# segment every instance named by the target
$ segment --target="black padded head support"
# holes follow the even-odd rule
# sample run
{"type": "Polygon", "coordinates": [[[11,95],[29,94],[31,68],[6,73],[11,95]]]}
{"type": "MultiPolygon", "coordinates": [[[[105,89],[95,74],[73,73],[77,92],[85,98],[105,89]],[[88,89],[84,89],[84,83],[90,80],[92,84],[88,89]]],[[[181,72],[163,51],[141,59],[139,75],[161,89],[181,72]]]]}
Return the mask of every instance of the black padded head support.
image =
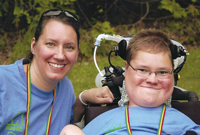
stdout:
{"type": "Polygon", "coordinates": [[[123,39],[124,40],[121,40],[118,44],[118,55],[124,60],[126,60],[126,53],[127,41],[123,39]]]}
{"type": "MultiPolygon", "coordinates": [[[[176,57],[186,56],[186,54],[185,50],[182,46],[178,46],[174,44],[173,44],[169,46],[171,47],[170,48],[173,60],[174,59],[178,58],[176,57]]],[[[123,39],[124,40],[121,40],[118,44],[118,49],[117,53],[122,59],[126,60],[126,53],[127,41],[123,39]]]]}
{"type": "Polygon", "coordinates": [[[176,57],[186,56],[186,53],[183,47],[181,46],[179,46],[172,44],[171,43],[170,48],[173,60],[174,59],[178,58],[176,57]]]}

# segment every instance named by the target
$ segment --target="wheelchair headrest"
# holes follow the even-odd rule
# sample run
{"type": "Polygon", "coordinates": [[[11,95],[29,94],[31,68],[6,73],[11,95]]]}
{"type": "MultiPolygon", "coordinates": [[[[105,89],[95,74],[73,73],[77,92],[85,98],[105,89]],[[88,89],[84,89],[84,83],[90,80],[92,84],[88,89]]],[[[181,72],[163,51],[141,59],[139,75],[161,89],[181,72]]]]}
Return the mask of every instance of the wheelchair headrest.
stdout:
{"type": "Polygon", "coordinates": [[[172,39],[171,40],[173,44],[170,49],[172,54],[172,56],[174,63],[174,72],[177,73],[180,71],[185,63],[186,59],[186,51],[183,45],[176,41],[172,39]]]}
{"type": "MultiPolygon", "coordinates": [[[[170,47],[171,52],[174,63],[174,72],[177,73],[181,70],[186,60],[186,51],[183,45],[176,41],[172,39],[171,40],[173,44],[170,47]]],[[[117,55],[119,55],[122,59],[126,60],[126,50],[128,43],[128,41],[124,39],[122,39],[118,44],[118,45],[117,49],[119,50],[115,50],[117,55]]]]}

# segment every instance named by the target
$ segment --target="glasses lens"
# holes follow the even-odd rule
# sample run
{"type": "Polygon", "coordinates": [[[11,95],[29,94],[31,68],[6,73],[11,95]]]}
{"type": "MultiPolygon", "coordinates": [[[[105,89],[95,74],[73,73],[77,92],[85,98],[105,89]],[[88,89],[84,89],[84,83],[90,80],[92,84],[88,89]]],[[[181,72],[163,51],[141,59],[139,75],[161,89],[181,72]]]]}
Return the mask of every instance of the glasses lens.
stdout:
{"type": "Polygon", "coordinates": [[[165,79],[169,77],[172,73],[174,71],[168,72],[170,71],[161,71],[151,72],[150,70],[146,69],[136,69],[131,66],[130,63],[128,63],[132,69],[136,72],[136,76],[137,75],[144,78],[148,78],[150,74],[154,73],[158,79],[165,79]]]}
{"type": "Polygon", "coordinates": [[[66,16],[73,18],[74,18],[74,21],[75,19],[78,23],[78,18],[73,15],[70,13],[66,11],[63,12],[67,15],[66,16]]]}
{"type": "Polygon", "coordinates": [[[145,78],[147,78],[149,75],[150,71],[141,69],[137,69],[139,70],[136,70],[138,76],[145,78]]]}
{"type": "Polygon", "coordinates": [[[158,79],[165,79],[169,77],[169,75],[173,72],[164,71],[160,71],[152,72],[149,70],[141,69],[137,69],[139,70],[135,70],[137,71],[137,75],[141,77],[148,78],[150,74],[154,73],[158,79]]]}
{"type": "Polygon", "coordinates": [[[54,16],[58,15],[63,11],[50,11],[46,13],[45,12],[43,16],[54,16]]]}
{"type": "Polygon", "coordinates": [[[61,14],[62,12],[65,13],[66,16],[72,18],[76,21],[79,22],[78,18],[73,14],[71,12],[59,10],[49,10],[51,11],[48,11],[42,15],[45,16],[56,16],[61,14]]]}
{"type": "Polygon", "coordinates": [[[170,75],[171,73],[172,75],[172,72],[164,71],[158,71],[156,72],[157,78],[162,79],[168,78],[170,75]]]}

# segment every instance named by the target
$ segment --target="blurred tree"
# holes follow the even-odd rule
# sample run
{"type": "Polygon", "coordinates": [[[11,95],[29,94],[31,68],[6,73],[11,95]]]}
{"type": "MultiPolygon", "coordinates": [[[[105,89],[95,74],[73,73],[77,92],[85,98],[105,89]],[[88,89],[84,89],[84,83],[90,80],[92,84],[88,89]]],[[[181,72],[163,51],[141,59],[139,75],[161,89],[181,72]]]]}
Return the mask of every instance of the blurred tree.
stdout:
{"type": "MultiPolygon", "coordinates": [[[[25,56],[25,49],[29,47],[30,42],[33,35],[40,16],[46,10],[54,8],[60,8],[64,10],[68,10],[77,14],[81,22],[81,44],[84,45],[82,53],[82,56],[89,57],[92,55],[93,49],[93,44],[96,36],[103,33],[114,34],[135,34],[138,30],[146,28],[154,28],[161,29],[170,34],[170,37],[174,38],[180,42],[185,44],[200,45],[199,37],[200,35],[200,21],[199,17],[200,7],[200,2],[196,0],[125,0],[56,0],[50,0],[46,1],[42,0],[0,0],[0,50],[5,49],[9,45],[14,46],[13,51],[10,56],[11,60],[13,61],[25,56]]],[[[100,54],[104,55],[108,53],[106,50],[100,50],[100,54]]]]}

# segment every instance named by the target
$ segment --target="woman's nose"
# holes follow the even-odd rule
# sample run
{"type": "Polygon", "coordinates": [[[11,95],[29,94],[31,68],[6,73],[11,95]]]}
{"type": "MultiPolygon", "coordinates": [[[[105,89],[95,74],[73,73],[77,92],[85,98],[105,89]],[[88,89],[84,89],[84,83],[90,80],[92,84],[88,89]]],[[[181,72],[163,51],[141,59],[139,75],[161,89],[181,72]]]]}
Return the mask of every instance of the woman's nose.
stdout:
{"type": "Polygon", "coordinates": [[[58,48],[57,49],[55,54],[54,57],[59,60],[64,60],[65,56],[64,49],[60,47],[58,48]]]}

